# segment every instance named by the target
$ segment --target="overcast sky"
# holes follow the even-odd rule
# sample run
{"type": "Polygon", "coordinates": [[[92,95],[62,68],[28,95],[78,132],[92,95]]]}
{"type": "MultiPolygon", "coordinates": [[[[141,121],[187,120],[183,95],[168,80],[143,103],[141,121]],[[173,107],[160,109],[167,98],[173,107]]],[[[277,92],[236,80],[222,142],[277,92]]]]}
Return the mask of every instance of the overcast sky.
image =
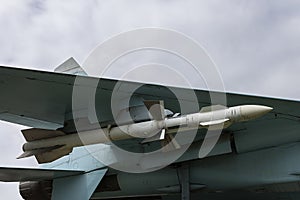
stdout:
{"type": "MultiPolygon", "coordinates": [[[[81,63],[96,46],[113,35],[139,27],[159,27],[177,30],[193,38],[203,46],[217,65],[223,78],[226,90],[242,93],[247,93],[300,100],[300,74],[300,0],[229,0],[225,1],[209,0],[204,1],[198,0],[154,0],[150,1],[130,0],[71,0],[67,1],[55,0],[0,0],[0,64],[25,68],[31,68],[51,71],[58,65],[71,56],[81,63]]],[[[24,141],[20,132],[23,127],[17,125],[1,122],[0,145],[1,166],[35,166],[35,159],[16,160],[15,158],[22,152],[21,148],[24,141]]],[[[1,199],[21,199],[18,193],[17,184],[0,184],[1,199]]]]}

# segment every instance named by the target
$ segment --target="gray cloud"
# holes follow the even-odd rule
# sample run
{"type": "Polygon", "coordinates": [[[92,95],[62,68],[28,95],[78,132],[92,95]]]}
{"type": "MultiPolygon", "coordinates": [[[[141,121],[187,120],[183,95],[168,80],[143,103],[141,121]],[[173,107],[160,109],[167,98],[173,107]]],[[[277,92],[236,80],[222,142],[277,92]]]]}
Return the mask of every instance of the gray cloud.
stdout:
{"type": "MultiPolygon", "coordinates": [[[[34,0],[22,1],[13,0],[9,1],[2,1],[0,5],[0,24],[2,28],[0,34],[0,64],[47,70],[51,70],[66,58],[74,56],[79,62],[83,62],[85,58],[96,45],[115,34],[135,28],[152,26],[172,29],[182,32],[196,40],[205,47],[210,55],[217,64],[221,73],[227,90],[243,93],[250,93],[296,99],[300,98],[299,86],[300,59],[298,55],[300,48],[299,36],[300,32],[300,2],[296,0],[281,1],[277,0],[256,0],[252,1],[244,0],[220,1],[214,0],[204,1],[188,0],[190,1],[166,0],[143,1],[135,0],[122,1],[118,0],[99,1],[87,0],[72,0],[66,1],[54,0],[48,1],[34,0]]],[[[20,153],[23,140],[20,131],[21,127],[1,122],[1,155],[2,165],[22,165],[31,166],[35,165],[35,160],[16,161],[15,157],[20,153]]],[[[0,185],[1,194],[7,194],[6,199],[18,199],[15,185],[0,185]]]]}

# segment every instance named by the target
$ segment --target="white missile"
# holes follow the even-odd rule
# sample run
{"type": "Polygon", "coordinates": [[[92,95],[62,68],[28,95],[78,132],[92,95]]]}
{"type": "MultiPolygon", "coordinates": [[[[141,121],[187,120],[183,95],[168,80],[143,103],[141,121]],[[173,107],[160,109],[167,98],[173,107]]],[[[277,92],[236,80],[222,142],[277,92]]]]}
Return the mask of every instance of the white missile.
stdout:
{"type": "MultiPolygon", "coordinates": [[[[220,129],[227,127],[236,122],[246,121],[260,117],[266,114],[272,110],[271,107],[256,105],[245,105],[232,107],[228,108],[224,106],[217,105],[202,108],[199,113],[188,114],[183,116],[156,119],[149,121],[119,126],[108,128],[85,131],[79,134],[72,134],[37,140],[29,141],[23,145],[24,154],[19,157],[20,158],[36,155],[42,152],[48,151],[58,148],[71,149],[74,147],[102,143],[107,143],[111,141],[123,140],[131,138],[145,138],[144,142],[149,142],[163,139],[168,135],[177,131],[179,126],[181,131],[183,131],[201,128],[220,129]]],[[[158,109],[152,109],[153,112],[158,109]]],[[[151,109],[149,109],[150,113],[151,109]]]]}

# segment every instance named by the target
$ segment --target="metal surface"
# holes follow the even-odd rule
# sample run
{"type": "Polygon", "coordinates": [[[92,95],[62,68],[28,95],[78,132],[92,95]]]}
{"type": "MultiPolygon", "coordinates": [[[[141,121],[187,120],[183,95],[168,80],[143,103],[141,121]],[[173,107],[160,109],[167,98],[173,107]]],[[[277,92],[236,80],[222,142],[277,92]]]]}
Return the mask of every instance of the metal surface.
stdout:
{"type": "MultiPolygon", "coordinates": [[[[23,145],[23,149],[25,152],[31,152],[34,150],[44,149],[56,146],[63,146],[60,150],[61,152],[65,151],[65,154],[61,153],[56,156],[52,154],[54,158],[48,159],[46,154],[44,153],[44,159],[39,160],[40,163],[51,161],[69,153],[71,149],[75,147],[100,143],[107,143],[111,141],[115,141],[129,139],[134,137],[141,138],[151,138],[147,142],[164,139],[164,134],[171,134],[175,128],[182,125],[181,131],[191,130],[200,128],[221,129],[230,125],[235,122],[246,121],[259,117],[266,114],[272,110],[272,108],[266,106],[250,105],[243,105],[224,109],[214,110],[207,112],[194,113],[174,118],[163,118],[159,117],[160,120],[155,120],[137,123],[110,128],[106,128],[102,130],[94,130],[82,132],[80,136],[78,134],[74,134],[59,136],[55,133],[53,138],[49,138],[31,141],[29,141],[23,145]],[[154,136],[158,135],[158,137],[154,136]]],[[[154,109],[162,111],[165,109],[158,104],[154,104],[160,107],[160,109],[154,109]]],[[[36,151],[38,157],[40,151],[36,151]]],[[[35,155],[31,153],[25,155],[35,155]]],[[[25,157],[23,155],[19,158],[25,157]]],[[[176,148],[179,148],[178,144],[176,148]]],[[[161,116],[161,111],[159,115],[161,116]]]]}
{"type": "MultiPolygon", "coordinates": [[[[219,141],[207,158],[199,159],[197,155],[202,139],[201,134],[181,158],[172,165],[155,172],[140,174],[132,174],[110,169],[106,177],[114,175],[113,183],[117,186],[112,190],[96,190],[91,199],[127,198],[131,199],[156,198],[168,200],[181,198],[180,186],[183,192],[183,198],[189,197],[188,182],[191,199],[242,199],[299,199],[299,164],[300,138],[299,134],[300,124],[300,102],[296,101],[237,94],[227,94],[228,108],[225,113],[222,106],[210,106],[210,96],[208,91],[194,89],[201,111],[191,109],[187,112],[173,118],[162,119],[163,108],[159,107],[160,113],[151,122],[149,116],[144,112],[145,108],[135,102],[132,109],[137,117],[138,124],[126,124],[126,120],[123,115],[127,108],[122,108],[120,116],[127,134],[121,133],[114,120],[110,106],[112,92],[118,80],[93,78],[81,76],[85,84],[77,86],[83,89],[82,99],[90,95],[91,88],[98,82],[95,105],[98,122],[105,127],[113,125],[109,133],[113,139],[127,139],[130,132],[131,137],[145,136],[144,131],[160,131],[165,127],[171,127],[186,123],[193,128],[198,128],[201,122],[203,127],[214,126],[225,123],[225,128],[219,141]],[[189,170],[181,173],[185,175],[178,179],[177,169],[181,164],[186,164],[189,170]],[[262,109],[254,105],[267,105],[273,108],[273,112],[267,113],[271,108],[262,109]],[[237,108],[236,105],[250,105],[237,108]],[[199,115],[203,122],[198,120],[199,115]],[[230,123],[239,121],[243,123],[230,123]]],[[[0,90],[2,95],[0,99],[0,119],[11,122],[54,131],[58,128],[68,135],[57,138],[48,138],[50,132],[36,136],[30,134],[26,136],[28,141],[37,142],[33,146],[27,145],[27,150],[41,148],[55,144],[64,144],[81,145],[80,140],[76,134],[70,135],[76,131],[73,121],[74,112],[84,123],[84,130],[90,140],[89,144],[94,144],[97,135],[98,141],[106,142],[105,138],[96,134],[88,105],[80,104],[78,110],[72,110],[72,91],[76,75],[63,74],[5,67],[0,67],[0,90]],[[23,101],[20,104],[20,95],[23,101]]],[[[43,166],[50,168],[58,168],[63,170],[47,170],[4,168],[0,168],[0,180],[5,181],[42,181],[46,179],[54,180],[54,200],[69,199],[89,199],[106,172],[104,164],[95,159],[94,155],[101,155],[113,162],[122,162],[118,160],[113,160],[113,151],[109,145],[95,143],[93,152],[87,150],[83,147],[74,148],[70,155],[43,166]],[[100,172],[96,169],[105,170],[100,172]]],[[[136,90],[134,94],[134,99],[158,101],[163,101],[166,108],[175,113],[180,113],[177,100],[169,89],[162,85],[146,84],[136,90]]],[[[136,144],[134,140],[127,140],[126,145],[132,148],[142,147],[140,143],[136,144]]],[[[154,159],[140,165],[157,166],[163,163],[157,163],[154,159]]],[[[183,93],[191,89],[171,87],[175,91],[183,93]]],[[[136,86],[138,83],[120,81],[127,86],[136,86]]],[[[189,102],[189,95],[183,96],[183,101],[189,102]]],[[[219,92],[210,92],[218,96],[219,92]]],[[[169,128],[166,133],[171,133],[169,128]]],[[[54,153],[50,157],[58,154],[54,153]]]]}

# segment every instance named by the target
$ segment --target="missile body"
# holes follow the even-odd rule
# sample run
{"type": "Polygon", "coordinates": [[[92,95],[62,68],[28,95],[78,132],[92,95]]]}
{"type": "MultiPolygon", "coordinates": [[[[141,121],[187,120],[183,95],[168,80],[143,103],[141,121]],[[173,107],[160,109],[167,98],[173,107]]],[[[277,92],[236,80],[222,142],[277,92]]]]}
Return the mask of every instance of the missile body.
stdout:
{"type": "MultiPolygon", "coordinates": [[[[80,134],[74,134],[59,136],[53,138],[43,139],[28,142],[23,145],[24,152],[32,151],[57,146],[63,146],[68,148],[101,143],[107,143],[111,141],[123,140],[131,138],[151,138],[158,134],[163,130],[164,134],[171,134],[177,131],[179,126],[181,131],[186,131],[200,128],[219,129],[230,126],[232,123],[246,121],[260,117],[271,111],[271,107],[255,105],[243,105],[228,108],[223,106],[213,106],[202,108],[199,113],[190,114],[183,116],[166,118],[161,120],[154,120],[109,128],[98,129],[81,132],[80,134]]],[[[158,140],[165,138],[161,137],[158,140]]]]}

